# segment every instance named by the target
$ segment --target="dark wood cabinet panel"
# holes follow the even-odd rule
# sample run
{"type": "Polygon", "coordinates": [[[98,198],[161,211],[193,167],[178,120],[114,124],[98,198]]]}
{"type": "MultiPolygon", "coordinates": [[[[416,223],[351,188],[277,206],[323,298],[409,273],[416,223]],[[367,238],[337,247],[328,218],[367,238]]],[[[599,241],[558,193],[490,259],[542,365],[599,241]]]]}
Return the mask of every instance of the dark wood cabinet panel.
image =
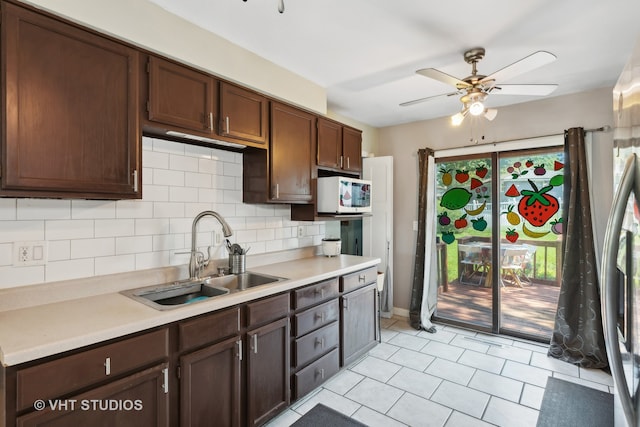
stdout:
{"type": "Polygon", "coordinates": [[[166,382],[168,365],[166,363],[131,375],[77,396],[67,399],[53,400],[65,404],[65,408],[59,407],[53,408],[47,403],[45,409],[18,417],[15,424],[19,427],[46,426],[51,427],[82,426],[169,426],[169,396],[166,382]],[[112,405],[122,405],[116,407],[112,405]]]}
{"type": "Polygon", "coordinates": [[[377,344],[377,302],[376,297],[377,291],[375,282],[355,291],[345,294],[341,298],[341,362],[342,366],[348,365],[372,348],[377,344]]]}
{"type": "Polygon", "coordinates": [[[241,379],[240,342],[238,336],[181,357],[180,362],[180,425],[184,427],[191,426],[209,426],[213,424],[222,427],[240,426],[241,390],[241,379]]]}
{"type": "Polygon", "coordinates": [[[321,118],[319,118],[317,127],[318,131],[317,136],[317,165],[335,169],[341,168],[342,144],[342,126],[338,123],[321,118]]]}
{"type": "Polygon", "coordinates": [[[292,291],[293,308],[297,310],[334,298],[338,296],[338,278],[334,278],[292,291]]]}
{"type": "Polygon", "coordinates": [[[268,136],[268,102],[267,98],[254,92],[226,82],[221,82],[219,92],[219,108],[220,116],[218,133],[224,136],[266,145],[268,136]]]}
{"type": "Polygon", "coordinates": [[[335,299],[296,314],[294,315],[295,329],[295,335],[299,337],[327,324],[331,323],[339,319],[339,307],[338,300],[335,299]]]}
{"type": "Polygon", "coordinates": [[[178,327],[179,333],[179,351],[183,352],[192,349],[217,342],[223,339],[238,335],[240,331],[240,307],[234,307],[234,308],[223,310],[202,316],[194,319],[181,322],[178,327]]]}
{"type": "Polygon", "coordinates": [[[187,67],[175,63],[151,56],[148,63],[149,97],[147,107],[149,120],[190,130],[207,133],[213,133],[217,114],[213,107],[217,105],[217,81],[210,76],[187,67]]]}
{"type": "Polygon", "coordinates": [[[339,330],[338,321],[334,322],[326,326],[320,328],[301,337],[296,339],[293,343],[293,353],[294,357],[293,364],[294,368],[299,368],[322,355],[329,350],[338,346],[339,342],[339,330]]]}
{"type": "Polygon", "coordinates": [[[59,396],[76,392],[82,389],[150,365],[155,362],[168,358],[169,354],[168,343],[168,332],[165,328],[156,331],[68,356],[20,370],[16,373],[17,391],[17,409],[22,410],[31,407],[36,399],[53,399],[59,396]]]}
{"type": "Polygon", "coordinates": [[[343,164],[342,166],[344,170],[352,172],[362,172],[361,145],[362,136],[361,132],[355,129],[344,127],[343,130],[342,148],[343,156],[343,164]]]}
{"type": "Polygon", "coordinates": [[[294,395],[295,399],[299,399],[320,385],[334,375],[339,371],[339,353],[338,349],[334,349],[305,368],[297,372],[293,375],[294,389],[294,395]]]}
{"type": "Polygon", "coordinates": [[[271,107],[270,176],[270,196],[272,201],[298,203],[312,201],[314,196],[311,185],[313,161],[313,143],[316,138],[316,117],[299,109],[280,103],[272,102],[271,107]]]}
{"type": "Polygon", "coordinates": [[[24,8],[2,2],[2,48],[3,98],[2,167],[1,194],[7,196],[22,196],[112,199],[141,197],[141,136],[138,115],[138,52],[134,49],[24,8]]]}
{"type": "Polygon", "coordinates": [[[246,311],[247,327],[252,328],[289,315],[289,296],[286,292],[282,294],[267,298],[254,302],[248,303],[246,306],[246,311]]]}
{"type": "Polygon", "coordinates": [[[246,425],[255,426],[263,424],[288,406],[290,401],[290,354],[289,318],[284,318],[247,333],[247,411],[247,418],[246,425]]]}

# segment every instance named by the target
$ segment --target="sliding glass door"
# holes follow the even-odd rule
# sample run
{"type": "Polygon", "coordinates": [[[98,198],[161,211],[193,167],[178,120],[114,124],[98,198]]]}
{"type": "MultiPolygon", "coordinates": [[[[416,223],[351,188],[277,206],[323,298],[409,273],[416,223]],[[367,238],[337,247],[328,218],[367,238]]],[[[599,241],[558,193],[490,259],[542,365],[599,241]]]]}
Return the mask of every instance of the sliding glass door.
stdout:
{"type": "Polygon", "coordinates": [[[562,221],[563,153],[556,148],[542,150],[499,153],[453,158],[439,159],[436,183],[439,276],[440,284],[436,315],[438,319],[496,333],[506,333],[547,341],[552,331],[560,283],[561,265],[562,221]]]}

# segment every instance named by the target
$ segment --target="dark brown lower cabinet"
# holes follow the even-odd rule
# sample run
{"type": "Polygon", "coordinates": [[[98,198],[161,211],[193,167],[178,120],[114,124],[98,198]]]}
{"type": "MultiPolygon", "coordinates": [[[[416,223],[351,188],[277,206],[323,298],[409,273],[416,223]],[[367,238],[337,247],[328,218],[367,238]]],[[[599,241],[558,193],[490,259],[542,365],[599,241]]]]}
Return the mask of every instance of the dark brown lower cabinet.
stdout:
{"type": "Polygon", "coordinates": [[[344,366],[348,365],[363,355],[377,344],[377,323],[378,319],[377,310],[377,293],[376,284],[372,283],[356,290],[342,295],[341,300],[341,365],[344,366]]]}
{"type": "Polygon", "coordinates": [[[241,386],[241,359],[239,355],[241,344],[238,336],[180,357],[180,425],[184,427],[189,426],[211,426],[214,421],[216,426],[225,427],[234,427],[240,425],[241,386]]]}
{"type": "Polygon", "coordinates": [[[16,423],[18,427],[45,426],[49,427],[78,426],[119,426],[127,427],[150,426],[169,426],[169,397],[165,382],[167,374],[168,364],[164,363],[70,398],[43,401],[46,407],[42,410],[30,413],[17,418],[16,423]]]}
{"type": "Polygon", "coordinates": [[[290,335],[289,318],[287,317],[250,331],[247,334],[247,420],[246,424],[250,426],[259,426],[287,407],[290,401],[290,368],[289,345],[290,335]]]}

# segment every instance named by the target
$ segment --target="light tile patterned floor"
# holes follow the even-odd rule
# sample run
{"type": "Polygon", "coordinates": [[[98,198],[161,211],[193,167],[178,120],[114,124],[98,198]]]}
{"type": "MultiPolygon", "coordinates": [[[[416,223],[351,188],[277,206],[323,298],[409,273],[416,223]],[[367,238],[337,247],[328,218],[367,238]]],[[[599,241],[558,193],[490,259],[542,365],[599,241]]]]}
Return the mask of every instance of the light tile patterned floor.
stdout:
{"type": "Polygon", "coordinates": [[[405,318],[382,319],[382,342],[361,359],[342,371],[329,381],[292,406],[267,425],[271,427],[287,427],[318,403],[322,403],[372,427],[414,426],[419,427],[528,426],[536,425],[547,377],[552,376],[609,392],[614,391],[611,376],[600,370],[589,370],[546,357],[547,347],[537,343],[500,336],[492,336],[438,324],[436,335],[412,329],[405,318]]]}

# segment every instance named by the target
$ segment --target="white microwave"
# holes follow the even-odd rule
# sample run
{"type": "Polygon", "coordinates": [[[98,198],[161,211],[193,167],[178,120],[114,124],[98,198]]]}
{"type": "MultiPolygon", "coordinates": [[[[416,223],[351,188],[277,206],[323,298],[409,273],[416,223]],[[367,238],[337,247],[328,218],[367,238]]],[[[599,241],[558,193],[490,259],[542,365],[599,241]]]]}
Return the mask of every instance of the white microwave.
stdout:
{"type": "Polygon", "coordinates": [[[317,179],[317,205],[319,213],[345,214],[358,213],[371,213],[371,207],[372,185],[371,181],[339,176],[323,177],[317,179]]]}

